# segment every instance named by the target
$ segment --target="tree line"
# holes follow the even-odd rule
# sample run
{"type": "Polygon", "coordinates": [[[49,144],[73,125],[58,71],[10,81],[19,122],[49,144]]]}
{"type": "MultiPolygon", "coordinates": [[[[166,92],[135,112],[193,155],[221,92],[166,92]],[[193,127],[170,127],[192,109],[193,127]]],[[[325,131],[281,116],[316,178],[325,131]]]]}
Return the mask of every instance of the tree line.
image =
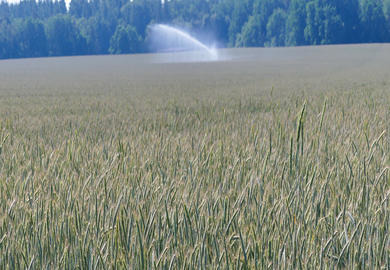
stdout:
{"type": "Polygon", "coordinates": [[[148,51],[148,25],[155,23],[164,23],[181,27],[201,37],[213,37],[221,47],[282,46],[289,46],[354,43],[390,42],[390,0],[164,0],[72,0],[68,8],[63,0],[22,0],[19,4],[0,3],[0,59],[8,58],[102,54],[136,53],[148,51]]]}

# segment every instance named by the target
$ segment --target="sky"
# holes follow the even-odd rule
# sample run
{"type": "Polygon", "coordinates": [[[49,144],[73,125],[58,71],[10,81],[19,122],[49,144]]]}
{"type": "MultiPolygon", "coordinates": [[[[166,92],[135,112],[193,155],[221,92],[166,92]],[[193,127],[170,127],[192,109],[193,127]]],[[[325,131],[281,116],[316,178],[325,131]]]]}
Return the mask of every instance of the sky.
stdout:
{"type": "MultiPolygon", "coordinates": [[[[4,1],[10,3],[17,3],[21,1],[19,0],[0,0],[0,2],[4,1]]],[[[65,0],[65,1],[67,5],[68,7],[71,0],[65,0]]]]}
{"type": "MultiPolygon", "coordinates": [[[[17,3],[21,1],[19,0],[5,0],[6,2],[13,3],[17,3]]],[[[65,0],[65,1],[68,6],[71,0],[65,0]]],[[[163,4],[165,1],[165,0],[161,0],[163,4]]],[[[0,0],[0,2],[3,1],[4,1],[4,0],[0,0]]],[[[129,0],[132,1],[134,0],[129,0]]]]}
{"type": "MultiPolygon", "coordinates": [[[[21,1],[19,0],[0,0],[0,2],[5,1],[11,3],[17,3],[21,1]]],[[[67,7],[69,7],[69,4],[71,0],[65,0],[67,7]]],[[[165,1],[165,0],[161,0],[163,4],[165,1]]],[[[130,0],[131,2],[134,0],[130,0]]]]}

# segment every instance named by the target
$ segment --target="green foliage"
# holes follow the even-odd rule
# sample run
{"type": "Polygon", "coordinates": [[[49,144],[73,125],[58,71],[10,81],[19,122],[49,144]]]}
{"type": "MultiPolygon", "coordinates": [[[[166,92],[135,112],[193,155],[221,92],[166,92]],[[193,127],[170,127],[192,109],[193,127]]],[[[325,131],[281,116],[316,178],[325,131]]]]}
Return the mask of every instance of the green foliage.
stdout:
{"type": "Polygon", "coordinates": [[[121,15],[124,21],[128,24],[135,28],[135,31],[142,36],[145,36],[145,33],[147,26],[150,22],[151,18],[151,13],[150,15],[151,10],[149,10],[147,5],[143,1],[139,0],[136,0],[132,2],[129,2],[122,7],[121,10],[121,15]]]}
{"type": "Polygon", "coordinates": [[[362,33],[363,39],[369,42],[382,42],[390,40],[389,33],[390,35],[389,29],[386,25],[386,20],[383,7],[383,0],[362,0],[361,5],[361,11],[362,33]]]}
{"type": "Polygon", "coordinates": [[[108,53],[110,44],[110,40],[115,30],[108,22],[101,18],[93,17],[88,18],[90,19],[83,19],[78,21],[78,26],[80,29],[81,33],[86,39],[88,50],[89,53],[98,54],[103,54],[108,53]]]}
{"type": "Polygon", "coordinates": [[[388,20],[390,16],[390,0],[384,0],[383,4],[384,6],[384,12],[386,16],[387,21],[388,20]]]}
{"type": "Polygon", "coordinates": [[[343,38],[342,34],[343,30],[343,23],[339,14],[338,14],[335,6],[329,5],[320,0],[316,0],[314,1],[310,1],[306,6],[306,27],[304,31],[305,37],[309,44],[335,44],[342,42],[343,38]]]}
{"type": "MultiPolygon", "coordinates": [[[[134,28],[142,45],[146,42],[148,26],[153,23],[164,23],[178,26],[191,32],[196,36],[215,38],[218,45],[222,47],[288,46],[352,43],[385,42],[390,41],[390,0],[222,0],[165,0],[136,0],[132,1],[118,0],[72,0],[67,11],[64,0],[56,1],[46,0],[42,1],[24,0],[17,4],[0,3],[0,58],[31,57],[50,55],[98,54],[117,53],[117,49],[109,50],[111,41],[119,25],[129,25],[134,28]],[[65,34],[71,39],[62,48],[54,31],[45,32],[46,38],[42,36],[42,23],[45,29],[51,29],[54,17],[68,16],[73,26],[67,29],[65,34]],[[34,41],[30,38],[38,31],[38,39],[34,41]],[[41,46],[31,43],[40,42],[41,46]]],[[[146,46],[118,50],[135,53],[145,52],[146,46]]]]}
{"type": "Polygon", "coordinates": [[[333,3],[336,9],[336,13],[340,16],[341,21],[343,25],[342,28],[342,32],[340,35],[340,42],[347,43],[356,43],[362,40],[360,33],[361,27],[361,23],[359,18],[360,10],[359,0],[334,0],[333,3]]]}
{"type": "Polygon", "coordinates": [[[284,46],[285,44],[286,28],[286,23],[287,17],[286,12],[281,9],[276,9],[270,17],[267,24],[267,39],[269,43],[270,46],[284,46]]]}
{"type": "MultiPolygon", "coordinates": [[[[245,0],[247,1],[234,1],[234,7],[232,12],[232,16],[230,21],[229,32],[229,45],[233,47],[236,46],[236,40],[237,40],[242,28],[247,20],[248,20],[248,15],[252,7],[249,0],[245,0]]],[[[255,27],[255,23],[249,23],[251,27],[255,27]]],[[[253,29],[249,29],[250,32],[253,29]]]]}
{"type": "Polygon", "coordinates": [[[49,47],[49,55],[58,56],[67,55],[86,54],[86,41],[84,37],[80,34],[79,30],[70,16],[66,15],[56,15],[48,20],[46,27],[47,34],[49,47]]]}
{"type": "Polygon", "coordinates": [[[38,57],[47,55],[47,40],[43,23],[40,21],[31,18],[22,22],[18,31],[17,40],[21,41],[18,45],[19,47],[18,51],[20,54],[20,56],[27,56],[38,57]]]}
{"type": "Polygon", "coordinates": [[[241,47],[249,47],[262,46],[264,43],[265,38],[262,34],[262,30],[261,19],[259,15],[253,15],[255,16],[250,16],[248,21],[243,27],[241,33],[237,36],[236,45],[236,46],[241,47]]]}
{"type": "Polygon", "coordinates": [[[215,38],[219,43],[224,45],[228,43],[229,39],[229,27],[230,19],[228,15],[228,8],[226,4],[225,6],[221,0],[218,5],[214,5],[212,8],[210,15],[204,18],[203,22],[204,22],[203,28],[209,29],[211,32],[215,34],[215,38]]]}
{"type": "Polygon", "coordinates": [[[130,53],[134,53],[138,51],[140,47],[140,39],[137,33],[135,28],[129,25],[118,25],[118,26],[114,34],[111,39],[109,51],[113,54],[130,53]]]}
{"type": "Polygon", "coordinates": [[[69,13],[73,16],[79,18],[81,17],[86,18],[90,17],[92,14],[92,8],[90,4],[89,6],[88,0],[73,0],[70,2],[69,13]]]}
{"type": "Polygon", "coordinates": [[[288,15],[286,23],[286,32],[285,39],[286,45],[291,46],[303,45],[306,43],[304,34],[304,30],[306,26],[306,5],[305,1],[297,0],[292,0],[288,11],[288,15]]]}

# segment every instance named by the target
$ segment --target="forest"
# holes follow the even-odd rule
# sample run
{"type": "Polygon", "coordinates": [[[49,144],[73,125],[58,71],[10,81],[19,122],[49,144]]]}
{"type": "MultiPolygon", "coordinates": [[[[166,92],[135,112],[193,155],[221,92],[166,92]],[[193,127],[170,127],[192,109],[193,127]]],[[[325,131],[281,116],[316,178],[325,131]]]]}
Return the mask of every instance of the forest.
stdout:
{"type": "Polygon", "coordinates": [[[219,47],[260,47],[363,43],[390,42],[390,0],[212,0],[72,0],[68,6],[64,0],[55,1],[49,0],[22,0],[19,4],[0,3],[0,59],[13,58],[56,56],[137,53],[150,52],[147,45],[148,35],[148,26],[155,23],[163,23],[179,27],[188,31],[199,38],[216,40],[219,47]]]}

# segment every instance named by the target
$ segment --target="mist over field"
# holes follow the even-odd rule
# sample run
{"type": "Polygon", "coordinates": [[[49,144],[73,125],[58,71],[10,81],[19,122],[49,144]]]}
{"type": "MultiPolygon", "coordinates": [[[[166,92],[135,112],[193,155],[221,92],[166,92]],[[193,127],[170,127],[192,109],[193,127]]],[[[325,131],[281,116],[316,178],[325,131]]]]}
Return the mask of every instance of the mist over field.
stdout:
{"type": "Polygon", "coordinates": [[[279,269],[291,268],[314,269],[390,269],[389,209],[390,181],[388,169],[390,158],[389,112],[390,92],[390,44],[309,47],[226,49],[218,49],[218,61],[192,61],[196,52],[101,56],[55,57],[0,61],[0,269],[279,269]]]}

